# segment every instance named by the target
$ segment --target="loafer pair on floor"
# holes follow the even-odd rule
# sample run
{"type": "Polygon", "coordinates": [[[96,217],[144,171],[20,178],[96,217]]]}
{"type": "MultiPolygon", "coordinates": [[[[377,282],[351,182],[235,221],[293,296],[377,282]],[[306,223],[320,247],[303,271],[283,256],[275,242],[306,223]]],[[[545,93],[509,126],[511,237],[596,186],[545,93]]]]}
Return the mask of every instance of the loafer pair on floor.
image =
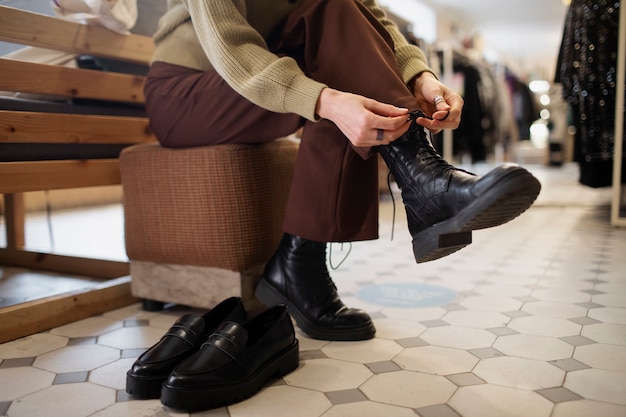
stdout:
{"type": "Polygon", "coordinates": [[[248,320],[240,298],[233,297],[223,301],[203,316],[187,315],[180,317],[161,339],[138,358],[127,373],[126,392],[140,398],[160,398],[163,404],[172,408],[196,411],[218,407],[242,401],[259,391],[272,376],[280,377],[296,369],[299,364],[298,343],[291,320],[285,306],[277,305],[248,320]]]}

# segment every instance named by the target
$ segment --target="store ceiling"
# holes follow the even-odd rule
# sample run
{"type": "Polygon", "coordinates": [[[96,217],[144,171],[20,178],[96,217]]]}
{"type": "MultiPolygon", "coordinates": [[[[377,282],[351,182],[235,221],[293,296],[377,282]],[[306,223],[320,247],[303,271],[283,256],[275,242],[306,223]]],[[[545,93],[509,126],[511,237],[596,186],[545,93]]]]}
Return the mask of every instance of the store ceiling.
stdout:
{"type": "Polygon", "coordinates": [[[450,21],[458,23],[460,27],[469,28],[482,37],[485,48],[495,51],[505,61],[525,71],[531,75],[549,77],[553,75],[561,39],[567,7],[559,0],[419,0],[435,9],[439,15],[444,14],[450,16],[450,21]]]}

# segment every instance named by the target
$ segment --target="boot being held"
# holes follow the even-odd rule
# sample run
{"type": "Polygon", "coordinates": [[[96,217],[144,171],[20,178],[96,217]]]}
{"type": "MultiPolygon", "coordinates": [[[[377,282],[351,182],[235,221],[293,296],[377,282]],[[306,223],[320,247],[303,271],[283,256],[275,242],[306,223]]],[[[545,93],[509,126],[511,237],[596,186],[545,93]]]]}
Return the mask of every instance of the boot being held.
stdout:
{"type": "Polygon", "coordinates": [[[413,251],[417,263],[434,260],[458,251],[472,242],[472,230],[497,226],[507,222],[518,216],[530,207],[538,195],[541,188],[539,181],[525,169],[515,164],[505,164],[495,168],[481,177],[455,167],[444,161],[432,146],[423,127],[417,124],[416,119],[425,115],[419,111],[410,113],[411,126],[407,132],[389,145],[379,146],[379,151],[390,170],[401,192],[407,215],[409,231],[413,239],[413,251]]]}

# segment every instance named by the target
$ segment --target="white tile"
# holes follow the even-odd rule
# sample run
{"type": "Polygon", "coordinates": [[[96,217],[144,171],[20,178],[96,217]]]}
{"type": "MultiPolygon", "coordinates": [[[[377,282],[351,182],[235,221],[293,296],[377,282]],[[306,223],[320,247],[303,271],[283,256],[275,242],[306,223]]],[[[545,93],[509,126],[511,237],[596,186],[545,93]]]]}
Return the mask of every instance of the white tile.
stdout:
{"type": "Polygon", "coordinates": [[[606,307],[604,308],[597,308],[589,310],[588,316],[597,320],[607,323],[626,325],[626,309],[618,308],[606,307]]]}
{"type": "Polygon", "coordinates": [[[93,370],[89,374],[89,382],[91,382],[118,390],[124,390],[126,385],[126,372],[129,370],[136,359],[134,358],[127,358],[125,359],[121,359],[93,370]]]}
{"type": "Polygon", "coordinates": [[[251,398],[245,401],[228,407],[230,413],[230,417],[246,417],[250,416],[261,417],[292,417],[297,414],[300,417],[316,417],[321,415],[332,406],[324,394],[294,387],[284,386],[274,386],[266,388],[251,398]]]}
{"type": "MultiPolygon", "coordinates": [[[[597,284],[595,288],[608,294],[621,295],[622,297],[626,297],[626,284],[622,284],[624,277],[624,270],[620,270],[621,275],[614,280],[616,282],[609,282],[597,284]]],[[[603,275],[602,278],[604,280],[611,280],[612,276],[610,274],[609,276],[603,275]]]]}
{"type": "Polygon", "coordinates": [[[448,403],[464,417],[549,417],[553,407],[551,402],[538,394],[530,391],[494,385],[488,385],[484,384],[459,388],[448,403]]]}
{"type": "Polygon", "coordinates": [[[287,384],[294,386],[323,392],[334,391],[359,388],[358,387],[373,375],[370,370],[364,365],[331,359],[315,359],[302,362],[299,368],[291,373],[283,377],[287,384]]]}
{"type": "Polygon", "coordinates": [[[447,313],[443,318],[444,321],[455,326],[477,328],[486,329],[506,326],[506,324],[512,319],[500,313],[488,311],[464,310],[459,311],[452,311],[447,313]]]}
{"type": "Polygon", "coordinates": [[[167,417],[188,417],[190,414],[179,410],[175,410],[164,407],[158,399],[152,400],[136,400],[120,402],[113,404],[108,407],[88,417],[121,417],[126,416],[167,417]]]}
{"type": "Polygon", "coordinates": [[[624,325],[603,323],[598,323],[596,324],[583,326],[581,335],[600,343],[614,344],[626,346],[626,326],[624,325]]]}
{"type": "Polygon", "coordinates": [[[359,402],[355,403],[336,405],[319,417],[379,417],[383,416],[398,417],[415,417],[416,415],[412,409],[373,402],[359,402]]]}
{"type": "Polygon", "coordinates": [[[611,345],[605,344],[590,344],[592,345],[578,346],[576,349],[573,358],[594,368],[626,373],[626,346],[611,345]]]}
{"type": "Polygon", "coordinates": [[[586,400],[581,400],[556,404],[552,417],[588,417],[592,416],[613,417],[622,417],[626,416],[626,406],[619,405],[586,400]]]}
{"type": "Polygon", "coordinates": [[[511,298],[489,295],[491,296],[473,296],[463,299],[460,304],[468,309],[481,311],[504,312],[517,310],[522,306],[521,302],[511,298]]]}
{"type": "Polygon", "coordinates": [[[546,362],[519,358],[507,357],[497,357],[481,360],[472,372],[490,384],[500,385],[529,390],[536,390],[560,386],[566,373],[546,362]]]}
{"type": "MultiPolygon", "coordinates": [[[[526,287],[520,286],[500,284],[493,284],[491,285],[480,285],[475,288],[474,291],[479,294],[484,295],[490,295],[506,297],[519,297],[531,295],[530,294],[532,290],[526,287]]],[[[509,283],[508,277],[504,279],[509,283]]]]}
{"type": "Polygon", "coordinates": [[[551,302],[540,301],[536,302],[525,303],[521,310],[536,316],[560,319],[566,319],[586,316],[587,312],[586,308],[566,303],[557,303],[551,302]]]}
{"type": "Polygon", "coordinates": [[[548,288],[546,289],[538,289],[533,291],[531,295],[541,301],[559,303],[572,303],[570,304],[589,302],[591,299],[591,295],[575,290],[563,288],[548,288]]]}
{"type": "Polygon", "coordinates": [[[549,361],[570,358],[574,351],[574,346],[559,339],[550,337],[531,335],[518,334],[514,335],[499,336],[493,345],[495,349],[509,356],[531,359],[549,361]]]}
{"type": "Polygon", "coordinates": [[[55,385],[22,398],[12,403],[7,414],[12,417],[83,417],[88,416],[115,403],[115,390],[88,383],[55,385]]]}
{"type": "Polygon", "coordinates": [[[429,308],[383,308],[382,313],[385,317],[393,319],[424,321],[440,319],[446,314],[446,310],[440,307],[431,307],[429,308]]]}
{"type": "Polygon", "coordinates": [[[316,350],[320,349],[330,343],[329,341],[320,340],[316,339],[312,339],[300,332],[299,328],[296,328],[297,336],[299,343],[299,348],[300,352],[311,350],[316,350]]]}
{"type": "Polygon", "coordinates": [[[368,341],[348,342],[333,342],[323,347],[322,350],[329,358],[337,359],[349,362],[353,362],[365,364],[390,360],[398,354],[403,349],[400,345],[394,341],[379,339],[373,339],[368,341]]]}
{"type": "Polygon", "coordinates": [[[416,337],[423,333],[427,328],[418,322],[398,319],[381,318],[373,320],[376,328],[376,337],[380,339],[398,340],[407,338],[416,337]]]}
{"type": "Polygon", "coordinates": [[[56,350],[62,348],[67,345],[68,341],[66,337],[44,333],[40,333],[5,343],[0,345],[0,359],[8,359],[15,358],[32,357],[56,350]]]}
{"type": "Polygon", "coordinates": [[[567,320],[544,317],[533,317],[526,317],[514,318],[511,322],[508,327],[524,334],[552,337],[563,337],[577,335],[581,332],[581,326],[577,324],[567,320]]]}
{"type": "Polygon", "coordinates": [[[95,345],[76,345],[66,347],[55,351],[38,356],[33,365],[35,367],[58,373],[89,371],[117,360],[121,357],[119,350],[103,346],[95,345]]]}
{"type": "Polygon", "coordinates": [[[626,373],[595,369],[585,369],[571,372],[568,372],[565,380],[564,387],[587,399],[619,404],[626,405],[626,373]]]}
{"type": "Polygon", "coordinates": [[[374,376],[361,386],[361,390],[369,398],[373,401],[394,405],[412,408],[426,407],[427,406],[446,403],[456,389],[456,386],[443,377],[412,372],[404,371],[378,374],[374,376]]]}
{"type": "Polygon", "coordinates": [[[607,307],[615,307],[619,308],[626,309],[626,295],[622,294],[614,293],[608,293],[606,294],[592,295],[592,301],[595,303],[600,304],[607,307]]]}
{"type": "Polygon", "coordinates": [[[50,372],[31,367],[16,367],[14,368],[0,368],[0,402],[8,401],[12,401],[24,396],[38,391],[46,387],[51,386],[56,374],[50,372]]]}
{"type": "Polygon", "coordinates": [[[477,357],[463,350],[432,346],[422,346],[424,347],[406,348],[392,360],[402,368],[408,370],[437,375],[450,375],[470,372],[479,361],[477,357]]]}
{"type": "Polygon", "coordinates": [[[131,349],[148,348],[160,340],[164,333],[164,329],[147,326],[140,326],[138,327],[127,327],[115,330],[104,335],[98,338],[98,343],[106,346],[110,346],[119,349],[131,349]]]}
{"type": "Polygon", "coordinates": [[[444,326],[438,327],[430,328],[423,333],[421,337],[423,340],[432,345],[462,349],[474,349],[488,347],[495,341],[496,336],[488,331],[480,329],[474,329],[456,326],[444,326]]]}

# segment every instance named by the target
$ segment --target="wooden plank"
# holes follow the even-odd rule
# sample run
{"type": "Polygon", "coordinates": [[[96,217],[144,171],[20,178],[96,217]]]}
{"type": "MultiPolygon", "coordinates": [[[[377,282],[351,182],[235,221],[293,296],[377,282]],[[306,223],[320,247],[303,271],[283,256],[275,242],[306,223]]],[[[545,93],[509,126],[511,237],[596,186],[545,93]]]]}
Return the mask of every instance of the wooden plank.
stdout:
{"type": "Polygon", "coordinates": [[[23,193],[17,193],[13,194],[4,194],[4,200],[6,223],[6,236],[7,248],[18,249],[23,249],[25,245],[25,212],[24,197],[23,193]]]}
{"type": "Polygon", "coordinates": [[[130,277],[122,277],[117,279],[111,280],[92,288],[73,292],[7,307],[0,308],[0,343],[2,343],[41,332],[85,318],[129,305],[137,301],[131,294],[130,277]]]}
{"type": "Polygon", "coordinates": [[[0,6],[0,40],[13,43],[58,50],[74,54],[85,54],[124,60],[145,64],[149,63],[154,47],[151,37],[133,34],[120,34],[99,26],[87,25],[4,6],[0,6]]]}
{"type": "Polygon", "coordinates": [[[129,264],[126,262],[71,256],[35,252],[5,248],[0,248],[0,265],[2,265],[61,273],[107,279],[115,278],[129,274],[129,264]]]}
{"type": "Polygon", "coordinates": [[[108,100],[140,104],[144,102],[143,88],[145,77],[141,76],[92,70],[62,67],[51,65],[32,63],[0,58],[0,91],[21,92],[69,97],[108,100]]]}
{"type": "Polygon", "coordinates": [[[131,117],[73,114],[61,114],[38,112],[0,110],[0,142],[49,143],[96,143],[123,144],[151,142],[156,140],[149,127],[149,120],[145,117],[131,117]]]}
{"type": "Polygon", "coordinates": [[[94,186],[121,184],[121,179],[118,159],[103,159],[99,160],[77,161],[79,160],[55,161],[10,162],[0,163],[0,194],[8,194],[22,192],[58,189],[78,188],[94,186]]]}

